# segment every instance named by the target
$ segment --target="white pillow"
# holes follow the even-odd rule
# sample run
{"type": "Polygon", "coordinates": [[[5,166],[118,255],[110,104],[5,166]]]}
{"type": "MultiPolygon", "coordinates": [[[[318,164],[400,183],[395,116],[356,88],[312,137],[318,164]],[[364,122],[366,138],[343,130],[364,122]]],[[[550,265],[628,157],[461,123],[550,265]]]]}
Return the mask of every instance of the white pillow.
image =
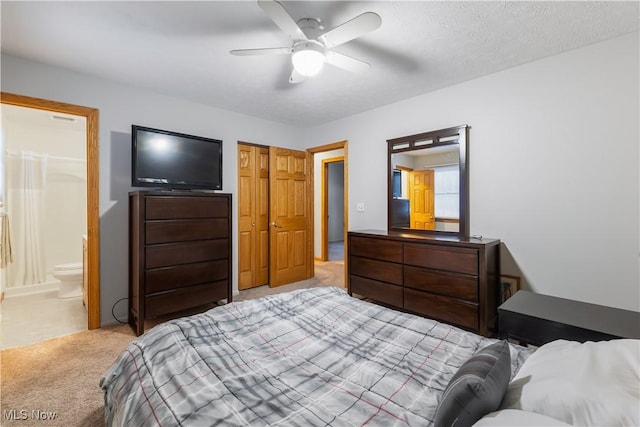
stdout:
{"type": "Polygon", "coordinates": [[[566,423],[540,414],[513,409],[506,409],[495,412],[492,412],[486,415],[473,425],[473,427],[495,427],[502,426],[506,427],[521,426],[542,427],[569,426],[566,423]]]}
{"type": "Polygon", "coordinates": [[[545,415],[573,425],[590,426],[640,426],[640,340],[626,340],[618,340],[582,343],[560,340],[543,345],[528,358],[510,384],[502,403],[500,409],[520,409],[545,415]]]}

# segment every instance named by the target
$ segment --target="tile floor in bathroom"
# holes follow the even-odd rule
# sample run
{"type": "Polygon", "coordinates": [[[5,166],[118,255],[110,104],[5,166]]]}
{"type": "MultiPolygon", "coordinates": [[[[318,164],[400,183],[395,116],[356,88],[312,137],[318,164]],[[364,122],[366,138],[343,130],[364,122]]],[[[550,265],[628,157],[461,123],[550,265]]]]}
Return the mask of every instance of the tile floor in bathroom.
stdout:
{"type": "Polygon", "coordinates": [[[45,292],[7,298],[2,303],[0,329],[0,349],[4,349],[28,345],[48,339],[81,331],[87,330],[87,311],[82,302],[82,297],[57,299],[57,291],[45,292]]]}

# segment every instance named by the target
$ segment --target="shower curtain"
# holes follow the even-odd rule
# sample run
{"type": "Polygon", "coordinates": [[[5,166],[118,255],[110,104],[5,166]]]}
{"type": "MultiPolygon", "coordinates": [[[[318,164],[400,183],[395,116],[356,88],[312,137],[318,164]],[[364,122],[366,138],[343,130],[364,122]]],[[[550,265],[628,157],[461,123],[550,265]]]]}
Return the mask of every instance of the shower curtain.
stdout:
{"type": "Polygon", "coordinates": [[[8,287],[26,286],[44,282],[46,278],[46,269],[43,239],[44,199],[46,184],[47,155],[26,151],[20,151],[15,153],[9,152],[6,158],[7,164],[7,208],[10,219],[10,229],[14,262],[8,266],[8,287]]]}

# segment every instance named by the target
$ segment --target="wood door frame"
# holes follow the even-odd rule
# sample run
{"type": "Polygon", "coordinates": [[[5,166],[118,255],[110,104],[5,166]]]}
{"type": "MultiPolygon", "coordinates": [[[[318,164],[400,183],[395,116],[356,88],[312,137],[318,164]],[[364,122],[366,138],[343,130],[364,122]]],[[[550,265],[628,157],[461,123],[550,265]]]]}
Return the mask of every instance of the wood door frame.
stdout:
{"type": "MultiPolygon", "coordinates": [[[[341,162],[343,163],[343,177],[344,175],[344,156],[340,156],[329,158],[322,160],[321,191],[321,234],[322,238],[321,245],[321,261],[329,261],[328,251],[328,228],[329,224],[327,219],[329,206],[328,187],[327,183],[328,181],[328,170],[329,164],[341,162]]],[[[343,208],[343,217],[344,215],[344,206],[343,208]]],[[[344,192],[344,184],[343,186],[343,194],[344,192]]]]}
{"type": "Polygon", "coordinates": [[[87,302],[88,322],[88,329],[97,329],[101,327],[100,310],[100,281],[99,208],[99,160],[98,139],[99,109],[20,95],[0,91],[0,102],[4,104],[62,113],[86,117],[86,160],[87,186],[86,190],[87,204],[87,215],[88,277],[89,277],[87,302]]]}
{"type": "MultiPolygon", "coordinates": [[[[312,156],[318,153],[339,149],[343,149],[344,165],[344,231],[343,235],[344,241],[344,286],[347,287],[348,269],[348,263],[347,254],[348,250],[347,246],[348,220],[348,140],[345,140],[320,146],[308,148],[307,150],[312,156]]],[[[311,196],[313,201],[313,193],[315,176],[312,174],[311,196]]],[[[315,233],[311,233],[311,240],[312,248],[315,248],[315,233]]],[[[312,216],[315,211],[315,206],[312,212],[312,216]]],[[[311,165],[315,164],[312,160],[311,165]]]]}

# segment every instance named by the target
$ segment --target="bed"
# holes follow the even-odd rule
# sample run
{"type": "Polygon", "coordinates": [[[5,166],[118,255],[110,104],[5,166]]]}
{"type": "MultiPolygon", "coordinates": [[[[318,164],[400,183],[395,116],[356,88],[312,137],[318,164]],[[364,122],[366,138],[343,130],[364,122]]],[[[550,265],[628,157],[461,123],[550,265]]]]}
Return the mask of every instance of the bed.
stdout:
{"type": "MultiPolygon", "coordinates": [[[[533,425],[559,425],[568,420],[534,406],[535,399],[525,405],[519,396],[527,396],[532,375],[528,365],[545,346],[537,351],[507,342],[480,336],[437,321],[399,312],[350,297],[342,288],[323,287],[296,291],[220,306],[200,314],[163,323],[134,340],[118,358],[99,382],[105,394],[105,420],[107,426],[212,426],[216,425],[281,426],[352,425],[390,426],[465,425],[512,425],[515,418],[533,425]]],[[[633,412],[638,397],[637,388],[624,391],[630,396],[615,407],[624,413],[633,412]]],[[[639,348],[635,340],[616,340],[627,343],[628,363],[633,365],[639,348]]],[[[638,364],[622,374],[638,381],[638,364]]],[[[552,363],[543,350],[541,361],[531,364],[534,368],[552,363]]],[[[632,414],[622,420],[627,425],[639,425],[632,414]]],[[[536,389],[534,395],[549,385],[547,381],[536,389]]]]}

